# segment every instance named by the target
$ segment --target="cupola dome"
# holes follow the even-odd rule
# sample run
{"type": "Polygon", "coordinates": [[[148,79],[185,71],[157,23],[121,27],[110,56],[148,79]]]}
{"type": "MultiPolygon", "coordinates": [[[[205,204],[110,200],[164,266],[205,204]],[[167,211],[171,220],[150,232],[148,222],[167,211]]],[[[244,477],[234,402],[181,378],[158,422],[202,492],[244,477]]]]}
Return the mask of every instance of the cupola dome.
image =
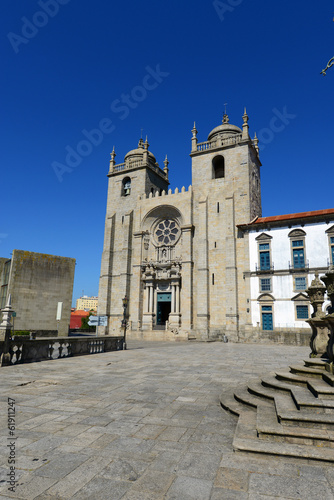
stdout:
{"type": "Polygon", "coordinates": [[[223,117],[223,119],[222,124],[213,129],[210,133],[208,137],[208,141],[210,141],[217,138],[217,137],[221,137],[223,138],[232,136],[243,133],[242,132],[242,130],[238,127],[229,123],[229,118],[227,114],[225,113],[223,117]]]}

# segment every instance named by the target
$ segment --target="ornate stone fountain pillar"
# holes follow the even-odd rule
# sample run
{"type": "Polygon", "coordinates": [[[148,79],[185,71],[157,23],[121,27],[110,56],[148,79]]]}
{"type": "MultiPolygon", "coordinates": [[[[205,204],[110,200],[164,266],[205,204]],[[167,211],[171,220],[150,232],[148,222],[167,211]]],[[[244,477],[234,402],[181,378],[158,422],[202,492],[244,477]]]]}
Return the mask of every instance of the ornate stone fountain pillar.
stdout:
{"type": "Polygon", "coordinates": [[[318,272],[315,277],[310,286],[306,291],[308,295],[314,311],[311,318],[305,321],[312,327],[312,336],[310,342],[311,352],[310,357],[327,357],[327,348],[330,334],[330,330],[326,321],[324,321],[325,314],[322,310],[326,288],[320,281],[318,272]]]}
{"type": "Polygon", "coordinates": [[[331,366],[331,370],[333,373],[334,351],[334,266],[330,266],[328,271],[325,275],[320,278],[326,284],[327,294],[331,301],[331,314],[326,315],[325,318],[326,324],[329,330],[329,334],[330,336],[327,348],[327,355],[330,361],[331,366]]]}

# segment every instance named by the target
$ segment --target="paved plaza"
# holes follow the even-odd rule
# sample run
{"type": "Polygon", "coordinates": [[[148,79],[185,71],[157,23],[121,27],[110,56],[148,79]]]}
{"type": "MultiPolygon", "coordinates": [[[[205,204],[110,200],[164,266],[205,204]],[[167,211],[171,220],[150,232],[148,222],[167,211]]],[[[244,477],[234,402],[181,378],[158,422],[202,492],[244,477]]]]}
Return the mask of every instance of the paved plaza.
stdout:
{"type": "Polygon", "coordinates": [[[220,408],[219,396],[225,386],[233,387],[308,357],[309,348],[274,345],[207,343],[170,343],[129,341],[128,350],[1,368],[1,470],[0,499],[11,498],[49,500],[58,499],[195,500],[254,500],[277,499],[334,500],[334,468],[323,463],[232,452],[232,441],[237,419],[220,408]],[[8,459],[15,456],[15,486],[10,492],[8,459]],[[15,407],[15,425],[9,430],[7,425],[8,409],[15,407]]]}

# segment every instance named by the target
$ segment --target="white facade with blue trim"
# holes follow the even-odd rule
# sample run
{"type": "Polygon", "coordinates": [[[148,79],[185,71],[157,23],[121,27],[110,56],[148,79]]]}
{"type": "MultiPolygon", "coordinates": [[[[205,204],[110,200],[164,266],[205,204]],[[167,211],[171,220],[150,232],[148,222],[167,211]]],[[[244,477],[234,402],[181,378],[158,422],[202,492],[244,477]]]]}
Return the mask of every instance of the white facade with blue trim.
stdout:
{"type": "MultiPolygon", "coordinates": [[[[313,313],[306,291],[317,271],[321,275],[325,273],[329,265],[334,264],[334,209],[270,217],[257,218],[251,223],[238,227],[248,239],[249,249],[249,269],[245,273],[245,280],[249,280],[251,323],[251,330],[261,332],[297,332],[309,331],[311,327],[304,321],[313,313]]],[[[323,306],[325,311],[330,305],[330,301],[326,300],[323,306]]]]}

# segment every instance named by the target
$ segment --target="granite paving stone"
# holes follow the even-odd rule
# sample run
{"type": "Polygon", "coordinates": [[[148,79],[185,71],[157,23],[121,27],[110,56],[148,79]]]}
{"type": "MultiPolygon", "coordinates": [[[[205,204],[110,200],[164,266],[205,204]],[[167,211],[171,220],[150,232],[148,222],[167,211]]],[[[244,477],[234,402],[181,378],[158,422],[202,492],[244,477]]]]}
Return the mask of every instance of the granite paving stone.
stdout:
{"type": "Polygon", "coordinates": [[[174,482],[167,492],[166,499],[169,500],[209,500],[212,488],[212,483],[211,481],[184,476],[181,476],[176,478],[174,482]]]}
{"type": "Polygon", "coordinates": [[[264,474],[259,474],[255,473],[250,475],[249,492],[258,494],[259,493],[275,496],[276,495],[293,499],[320,500],[333,500],[332,492],[329,486],[321,481],[317,481],[312,478],[309,479],[304,477],[285,477],[283,482],[281,476],[264,474]]]}
{"type": "Polygon", "coordinates": [[[220,408],[219,397],[223,389],[235,389],[238,385],[276,370],[281,370],[308,357],[309,348],[295,346],[185,342],[172,343],[136,341],[129,339],[127,351],[112,352],[1,368],[0,430],[0,498],[15,498],[33,500],[99,499],[104,500],[235,500],[293,500],[334,499],[334,466],[320,462],[233,452],[232,444],[237,419],[220,408]],[[9,491],[6,483],[8,430],[6,424],[8,397],[14,398],[16,406],[17,466],[16,472],[17,484],[15,493],[9,491]]]}

